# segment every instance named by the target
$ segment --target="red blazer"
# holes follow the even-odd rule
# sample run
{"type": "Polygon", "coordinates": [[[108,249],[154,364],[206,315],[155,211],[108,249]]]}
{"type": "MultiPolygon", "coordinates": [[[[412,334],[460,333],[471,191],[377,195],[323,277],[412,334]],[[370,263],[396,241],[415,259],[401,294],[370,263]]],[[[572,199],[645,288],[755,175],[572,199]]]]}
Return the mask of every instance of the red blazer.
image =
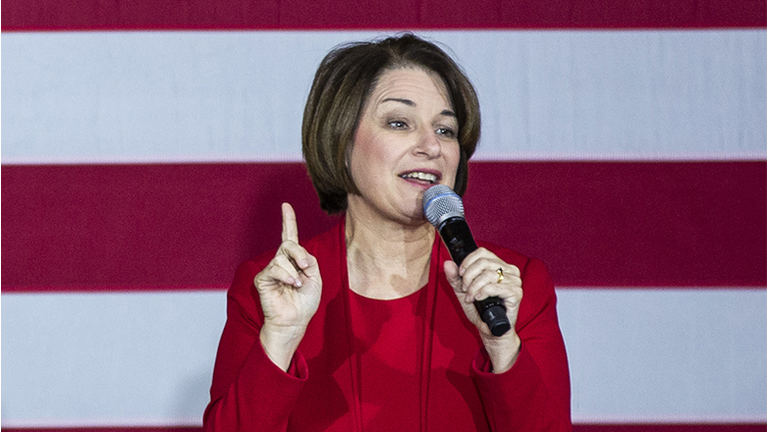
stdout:
{"type": "MultiPolygon", "coordinates": [[[[570,383],[565,349],[557,319],[554,287],[542,262],[491,244],[479,243],[521,270],[524,293],[515,327],[522,341],[521,351],[514,366],[503,374],[490,374],[490,362],[479,338],[477,330],[467,319],[443,271],[442,263],[451,258],[437,235],[432,255],[429,283],[424,288],[427,301],[418,393],[405,395],[391,402],[403,407],[419,407],[419,431],[541,431],[570,431],[570,383]]],[[[211,390],[211,401],[204,414],[205,431],[362,431],[366,426],[357,396],[359,373],[350,342],[350,295],[347,280],[344,222],[331,230],[302,244],[317,259],[323,280],[321,301],[287,373],[273,364],[264,352],[258,337],[263,316],[252,280],[274,256],[274,251],[240,265],[228,294],[227,319],[218,350],[211,390]]]]}

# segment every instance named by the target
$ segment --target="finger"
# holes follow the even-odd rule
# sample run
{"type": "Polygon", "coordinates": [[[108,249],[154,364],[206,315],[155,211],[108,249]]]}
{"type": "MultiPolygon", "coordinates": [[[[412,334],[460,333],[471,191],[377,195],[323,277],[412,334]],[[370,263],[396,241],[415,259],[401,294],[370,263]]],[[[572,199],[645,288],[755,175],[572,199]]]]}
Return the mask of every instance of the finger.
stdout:
{"type": "Polygon", "coordinates": [[[469,254],[463,261],[460,267],[460,274],[464,276],[467,270],[477,262],[477,261],[485,259],[496,259],[501,261],[498,257],[486,249],[481,247],[469,254]]]}
{"type": "Polygon", "coordinates": [[[491,278],[493,282],[499,283],[503,280],[507,282],[514,280],[521,281],[519,267],[503,262],[494,255],[490,258],[481,257],[476,259],[465,269],[462,277],[465,285],[472,285],[475,279],[483,275],[491,278]],[[492,277],[487,275],[488,271],[492,273],[492,277]],[[502,273],[498,274],[500,270],[502,273]]]}
{"type": "Polygon", "coordinates": [[[292,241],[284,241],[280,247],[279,255],[283,255],[289,258],[293,265],[299,270],[303,270],[309,267],[311,262],[310,258],[311,256],[304,247],[292,241]]]}
{"type": "Polygon", "coordinates": [[[281,246],[275,257],[283,256],[297,272],[297,277],[300,281],[304,278],[312,279],[317,282],[321,281],[320,271],[317,259],[312,255],[302,246],[291,241],[285,241],[281,246]]]}
{"type": "Polygon", "coordinates": [[[285,255],[277,255],[273,261],[273,267],[275,271],[281,270],[288,274],[291,277],[299,281],[301,270],[296,265],[294,261],[289,257],[285,255]]]}
{"type": "Polygon", "coordinates": [[[497,259],[491,259],[484,257],[474,257],[476,258],[465,267],[463,262],[461,266],[465,268],[462,277],[465,285],[471,285],[475,279],[490,271],[496,274],[496,279],[498,279],[497,269],[503,267],[503,262],[497,259]]]}
{"type": "Polygon", "coordinates": [[[472,301],[481,299],[485,297],[482,290],[485,286],[492,285],[497,285],[498,278],[498,274],[494,271],[488,268],[486,268],[480,273],[476,275],[469,282],[465,276],[465,280],[466,301],[470,302],[472,301]]]}
{"type": "Polygon", "coordinates": [[[522,297],[522,287],[518,285],[513,285],[505,282],[503,283],[487,283],[480,286],[470,287],[467,292],[468,301],[483,300],[488,297],[498,297],[506,301],[511,301],[514,303],[522,297]]]}
{"type": "Polygon", "coordinates": [[[517,291],[522,291],[522,280],[515,276],[505,277],[503,281],[499,281],[499,274],[495,271],[489,269],[473,280],[473,281],[466,289],[467,294],[466,301],[481,300],[489,296],[497,296],[503,298],[514,296],[517,291]]]}
{"type": "Polygon", "coordinates": [[[494,271],[497,268],[503,268],[505,277],[511,275],[520,277],[520,271],[518,267],[511,264],[508,264],[492,252],[486,249],[481,247],[466,257],[460,268],[460,274],[464,275],[469,268],[479,262],[492,263],[497,263],[487,265],[495,265],[494,271]]]}
{"type": "Polygon", "coordinates": [[[299,243],[298,231],[295,212],[289,203],[283,203],[281,207],[282,213],[282,241],[292,241],[296,243],[299,243]]]}
{"type": "Polygon", "coordinates": [[[307,254],[307,266],[302,268],[301,272],[307,277],[318,281],[321,279],[320,270],[317,259],[311,254],[307,254]]]}
{"type": "Polygon", "coordinates": [[[448,281],[451,286],[455,292],[463,292],[463,282],[461,277],[459,274],[459,269],[455,262],[451,261],[444,261],[444,270],[448,281]]]}
{"type": "Polygon", "coordinates": [[[277,256],[266,269],[255,277],[255,281],[257,288],[262,288],[266,285],[277,283],[299,287],[302,285],[297,271],[285,256],[277,256]]]}

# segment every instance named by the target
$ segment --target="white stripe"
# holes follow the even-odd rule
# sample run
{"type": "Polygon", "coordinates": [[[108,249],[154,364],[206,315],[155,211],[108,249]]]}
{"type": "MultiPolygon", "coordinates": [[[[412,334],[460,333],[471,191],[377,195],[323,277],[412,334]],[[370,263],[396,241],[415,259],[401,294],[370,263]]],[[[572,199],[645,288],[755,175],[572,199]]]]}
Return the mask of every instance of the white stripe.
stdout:
{"type": "MultiPolygon", "coordinates": [[[[199,425],[208,395],[215,353],[225,318],[225,291],[156,293],[2,294],[2,326],[3,427],[199,425]]],[[[574,289],[559,289],[559,316],[569,355],[573,392],[573,418],[577,422],[766,422],[766,291],[761,289],[683,290],[574,289]]]]}
{"type": "Polygon", "coordinates": [[[766,290],[652,290],[568,289],[559,291],[559,316],[568,352],[572,378],[573,421],[583,423],[606,422],[638,423],[657,422],[766,422],[766,290]]]}
{"type": "MultiPolygon", "coordinates": [[[[317,64],[330,48],[341,42],[368,39],[378,34],[371,32],[72,32],[3,34],[2,163],[35,163],[257,161],[300,161],[300,129],[303,106],[317,64]]],[[[476,158],[488,160],[546,159],[675,160],[765,159],[766,153],[766,31],[760,29],[701,31],[447,31],[422,33],[449,46],[478,88],[483,114],[483,137],[476,158]]]]}
{"type": "Polygon", "coordinates": [[[224,325],[226,311],[224,290],[207,292],[186,292],[119,294],[2,294],[2,324],[3,427],[188,425],[201,424],[203,410],[208,400],[216,348],[224,325]]]}

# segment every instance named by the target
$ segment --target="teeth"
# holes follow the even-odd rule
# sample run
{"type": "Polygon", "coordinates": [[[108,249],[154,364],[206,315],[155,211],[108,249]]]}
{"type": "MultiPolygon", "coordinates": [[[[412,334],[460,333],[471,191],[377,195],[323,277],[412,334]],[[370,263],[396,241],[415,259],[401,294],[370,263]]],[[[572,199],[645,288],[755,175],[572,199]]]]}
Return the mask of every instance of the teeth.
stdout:
{"type": "Polygon", "coordinates": [[[421,172],[411,172],[406,174],[402,175],[402,178],[412,178],[427,181],[431,183],[433,183],[437,180],[437,176],[433,174],[421,172]]]}

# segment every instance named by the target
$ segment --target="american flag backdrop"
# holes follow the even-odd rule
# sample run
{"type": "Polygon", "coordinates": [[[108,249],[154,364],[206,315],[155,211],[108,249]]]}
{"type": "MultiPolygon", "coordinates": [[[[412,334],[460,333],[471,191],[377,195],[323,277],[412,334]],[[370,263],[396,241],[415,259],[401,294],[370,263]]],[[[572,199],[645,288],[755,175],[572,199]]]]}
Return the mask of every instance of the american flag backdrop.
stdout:
{"type": "Polygon", "coordinates": [[[440,43],[458,60],[478,89],[484,126],[465,198],[467,218],[476,236],[545,260],[557,287],[559,313],[571,369],[573,418],[577,432],[640,431],[766,431],[766,3],[758,0],[547,0],[536,2],[493,0],[318,0],[167,0],[124,2],[116,0],[3,0],[2,11],[2,430],[168,431],[200,428],[219,338],[225,319],[225,293],[238,263],[279,244],[281,201],[290,201],[297,210],[300,237],[306,239],[333,226],[337,219],[323,215],[300,159],[300,128],[303,105],[319,60],[336,44],[408,30],[440,43]]]}

